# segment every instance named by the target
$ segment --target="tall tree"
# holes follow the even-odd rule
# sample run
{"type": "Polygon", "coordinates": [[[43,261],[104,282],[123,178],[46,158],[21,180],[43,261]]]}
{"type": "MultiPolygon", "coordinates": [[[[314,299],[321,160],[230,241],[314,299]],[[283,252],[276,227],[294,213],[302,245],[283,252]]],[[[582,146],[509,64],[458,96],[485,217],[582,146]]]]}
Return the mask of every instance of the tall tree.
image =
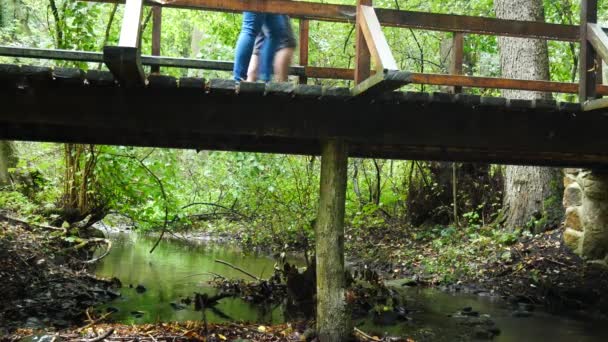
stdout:
{"type": "MultiPolygon", "coordinates": [[[[505,172],[504,202],[503,200],[504,225],[511,229],[524,226],[533,219],[546,218],[541,222],[550,222],[558,219],[561,212],[558,201],[549,201],[562,195],[559,184],[560,170],[552,168],[547,168],[523,166],[507,166],[505,172]]],[[[500,37],[498,41],[499,45],[502,76],[508,78],[539,80],[549,80],[549,63],[547,42],[542,40],[500,37]]],[[[494,0],[494,6],[497,18],[537,21],[544,21],[543,0],[494,0]]],[[[503,96],[509,98],[532,99],[551,99],[551,94],[545,93],[505,90],[503,96]]]]}
{"type": "Polygon", "coordinates": [[[17,157],[16,159],[13,143],[9,141],[0,141],[0,186],[3,185],[9,184],[11,180],[9,172],[9,169],[16,167],[17,163],[17,157]]]}

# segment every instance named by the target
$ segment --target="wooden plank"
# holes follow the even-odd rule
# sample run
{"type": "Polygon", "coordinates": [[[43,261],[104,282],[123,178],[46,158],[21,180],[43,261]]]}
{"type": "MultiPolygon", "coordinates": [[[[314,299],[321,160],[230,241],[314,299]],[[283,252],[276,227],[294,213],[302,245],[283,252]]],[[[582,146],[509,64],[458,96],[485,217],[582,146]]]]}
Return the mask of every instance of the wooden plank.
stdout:
{"type": "Polygon", "coordinates": [[[361,20],[360,19],[361,30],[365,38],[367,45],[378,71],[385,70],[397,70],[399,69],[384,35],[373,8],[372,6],[359,5],[360,10],[361,20]]]}
{"type": "Polygon", "coordinates": [[[372,102],[358,101],[338,101],[328,96],[318,100],[300,99],[297,95],[287,101],[277,101],[273,97],[260,96],[253,101],[243,101],[230,88],[225,95],[174,88],[159,89],[139,88],[134,89],[79,87],[67,89],[50,84],[27,92],[4,91],[0,93],[3,110],[0,120],[0,138],[65,140],[80,138],[80,142],[193,148],[204,146],[216,148],[298,153],[311,152],[310,147],[320,142],[323,137],[334,136],[344,137],[357,156],[399,158],[461,160],[542,165],[570,165],[591,166],[608,165],[608,142],[605,138],[608,117],[594,112],[581,112],[579,108],[556,110],[521,109],[513,110],[504,107],[504,102],[496,106],[468,106],[458,103],[437,103],[428,101],[428,94],[420,95],[420,100],[414,102],[415,96],[405,97],[396,104],[380,102],[381,97],[372,102]],[[64,110],[67,102],[71,108],[86,108],[86,116],[79,110],[64,110]],[[281,143],[273,147],[270,142],[281,143]]]}
{"type": "MultiPolygon", "coordinates": [[[[593,23],[587,23],[587,38],[597,53],[604,61],[608,61],[608,36],[597,24],[593,23]]],[[[601,75],[601,71],[599,74],[601,75]]]]}
{"type": "Polygon", "coordinates": [[[401,71],[391,70],[385,70],[385,71],[374,74],[355,86],[351,91],[353,96],[362,96],[362,95],[375,97],[377,95],[397,89],[410,82],[410,73],[401,71]]]}
{"type": "MultiPolygon", "coordinates": [[[[299,46],[299,64],[304,67],[308,66],[309,60],[309,20],[305,19],[301,19],[299,26],[300,31],[299,32],[300,39],[299,46]]],[[[307,79],[306,75],[299,76],[299,84],[307,84],[307,79]]]]}
{"type": "Polygon", "coordinates": [[[136,47],[105,46],[103,55],[104,57],[104,62],[115,78],[122,86],[130,87],[145,86],[145,75],[142,67],[140,49],[136,47]]]}
{"type": "Polygon", "coordinates": [[[582,106],[583,111],[590,111],[608,108],[608,98],[598,98],[600,99],[595,99],[586,101],[582,106]]]}
{"type": "MultiPolygon", "coordinates": [[[[575,42],[579,41],[579,26],[526,21],[509,20],[483,17],[430,13],[389,9],[376,9],[377,16],[382,26],[410,28],[450,32],[460,32],[474,34],[511,36],[575,42]]],[[[341,22],[355,22],[356,6],[282,0],[251,0],[247,1],[237,0],[157,0],[146,2],[150,5],[160,5],[164,7],[219,11],[228,12],[239,12],[248,11],[287,14],[295,18],[341,22]]],[[[124,3],[124,0],[85,0],[88,1],[114,3],[124,3]]]]}
{"type": "Polygon", "coordinates": [[[585,103],[588,99],[596,97],[596,54],[591,43],[588,41],[588,23],[597,23],[597,0],[582,0],[581,4],[580,23],[580,40],[579,63],[579,103],[585,103]]]}
{"type": "Polygon", "coordinates": [[[143,11],[143,0],[126,0],[119,42],[119,46],[136,48],[140,46],[141,22],[143,11]]]}
{"type": "MultiPolygon", "coordinates": [[[[450,61],[450,74],[457,75],[463,75],[464,44],[464,34],[459,32],[454,32],[452,39],[452,58],[450,61]]],[[[454,86],[451,91],[456,94],[462,92],[462,86],[454,86]]]]}
{"type": "Polygon", "coordinates": [[[371,53],[365,39],[364,33],[362,29],[362,22],[361,5],[372,5],[372,0],[357,0],[356,16],[355,31],[356,29],[355,38],[355,60],[354,83],[357,85],[370,77],[371,61],[371,53]]]}
{"type": "MultiPolygon", "coordinates": [[[[162,22],[162,8],[158,6],[152,7],[152,45],[151,50],[152,48],[151,54],[154,56],[161,56],[161,44],[162,22]]],[[[156,65],[151,67],[151,73],[160,73],[160,66],[156,65]]]]}

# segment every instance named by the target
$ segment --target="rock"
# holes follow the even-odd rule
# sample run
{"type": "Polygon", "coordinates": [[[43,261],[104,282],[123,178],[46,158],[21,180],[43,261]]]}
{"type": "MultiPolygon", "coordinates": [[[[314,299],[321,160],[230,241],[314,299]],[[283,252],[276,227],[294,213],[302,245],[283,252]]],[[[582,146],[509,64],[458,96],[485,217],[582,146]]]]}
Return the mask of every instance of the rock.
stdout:
{"type": "Polygon", "coordinates": [[[141,311],[131,311],[131,315],[135,317],[136,318],[140,318],[144,316],[145,312],[141,311]]]}
{"type": "Polygon", "coordinates": [[[474,328],[473,336],[477,339],[485,339],[489,340],[494,338],[495,334],[484,327],[478,326],[474,328]]]}
{"type": "Polygon", "coordinates": [[[30,317],[26,320],[25,327],[25,328],[36,329],[43,328],[44,326],[43,322],[39,319],[36,317],[30,317]]]}
{"type": "Polygon", "coordinates": [[[564,178],[563,185],[564,183],[564,188],[566,188],[570,185],[576,182],[576,175],[574,174],[566,174],[564,178]]]}
{"type": "Polygon", "coordinates": [[[137,293],[143,293],[147,290],[146,287],[141,284],[139,284],[135,289],[137,293]]]}
{"type": "Polygon", "coordinates": [[[578,206],[582,205],[582,201],[583,193],[581,188],[578,183],[573,183],[566,188],[564,192],[563,202],[563,206],[566,208],[574,206],[578,206]]]}
{"type": "Polygon", "coordinates": [[[583,227],[581,218],[580,213],[581,207],[570,207],[566,209],[565,220],[564,224],[566,228],[570,228],[581,232],[583,231],[583,227]]]}
{"type": "Polygon", "coordinates": [[[580,253],[580,251],[581,241],[584,235],[583,233],[570,228],[566,228],[566,229],[563,236],[564,244],[574,252],[578,254],[580,253]]]}
{"type": "Polygon", "coordinates": [[[533,316],[532,315],[532,313],[528,311],[520,310],[516,310],[518,311],[514,311],[512,314],[513,317],[521,318],[525,318],[533,316]]]}
{"type": "Polygon", "coordinates": [[[524,311],[534,311],[534,306],[532,304],[528,303],[524,303],[520,302],[519,304],[518,302],[518,309],[524,311]]]}
{"type": "Polygon", "coordinates": [[[581,215],[584,234],[581,245],[581,255],[584,259],[591,260],[600,260],[605,258],[608,253],[608,173],[592,172],[583,172],[578,178],[584,190],[583,205],[581,215]]]}
{"type": "Polygon", "coordinates": [[[461,310],[463,312],[470,312],[472,311],[472,307],[466,307],[461,310]]]}
{"type": "Polygon", "coordinates": [[[187,306],[183,304],[174,302],[171,302],[170,305],[173,309],[177,311],[184,310],[187,306]]]}

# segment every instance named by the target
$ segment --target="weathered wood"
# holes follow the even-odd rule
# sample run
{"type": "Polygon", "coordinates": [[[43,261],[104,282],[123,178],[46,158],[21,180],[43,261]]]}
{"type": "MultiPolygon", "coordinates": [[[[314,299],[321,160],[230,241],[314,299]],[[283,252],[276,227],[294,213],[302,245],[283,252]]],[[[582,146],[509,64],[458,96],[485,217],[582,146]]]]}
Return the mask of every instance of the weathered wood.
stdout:
{"type": "Polygon", "coordinates": [[[108,87],[115,86],[116,84],[114,77],[111,72],[91,69],[92,70],[88,70],[85,77],[87,82],[90,86],[103,87],[108,87]]]}
{"type": "MultiPolygon", "coordinates": [[[[496,35],[545,39],[564,41],[579,41],[579,28],[574,25],[553,24],[538,22],[511,20],[472,16],[467,16],[406,11],[390,9],[376,9],[377,15],[382,26],[411,28],[449,32],[461,32],[471,34],[496,35]]],[[[160,4],[164,7],[211,10],[237,13],[247,11],[287,14],[295,18],[353,23],[355,19],[356,7],[351,5],[342,5],[322,3],[314,3],[302,1],[276,0],[252,0],[248,1],[232,0],[156,0],[147,3],[154,6],[160,4]]],[[[86,0],[88,1],[112,3],[120,2],[124,3],[124,0],[86,0]]]]}
{"type": "Polygon", "coordinates": [[[272,82],[267,84],[266,83],[265,92],[267,95],[276,96],[281,96],[285,97],[290,96],[292,95],[295,89],[295,85],[289,82],[282,82],[274,83],[276,82],[272,82]]]}
{"type": "Polygon", "coordinates": [[[375,13],[374,9],[370,6],[360,5],[360,11],[361,19],[359,22],[361,26],[361,30],[363,34],[372,58],[376,66],[376,71],[389,70],[397,70],[399,69],[384,35],[375,13]]]}
{"type": "Polygon", "coordinates": [[[597,23],[597,0],[582,0],[581,4],[580,21],[580,40],[579,63],[579,103],[585,103],[588,99],[596,97],[596,54],[591,43],[588,41],[588,23],[597,23]]]}
{"type": "Polygon", "coordinates": [[[83,86],[85,77],[85,74],[83,70],[76,68],[55,68],[52,73],[55,82],[61,86],[83,86]]]}
{"type": "MultiPolygon", "coordinates": [[[[541,91],[561,93],[578,93],[579,87],[578,83],[521,80],[454,75],[411,73],[411,83],[447,86],[456,86],[478,88],[508,89],[541,91]]],[[[52,59],[97,62],[104,60],[102,54],[79,51],[75,51],[2,47],[0,45],[0,55],[52,59]]],[[[141,61],[143,65],[174,67],[213,70],[223,70],[228,71],[232,70],[233,63],[226,61],[213,61],[193,59],[152,56],[141,56],[141,61]]],[[[290,75],[305,75],[312,78],[354,80],[354,69],[315,67],[309,67],[303,68],[294,66],[290,70],[290,75]]],[[[608,85],[596,85],[597,95],[608,95],[608,85]]]]}
{"type": "Polygon", "coordinates": [[[592,23],[587,23],[587,33],[588,37],[587,38],[597,53],[604,61],[608,61],[608,35],[600,28],[598,24],[592,23]]]}
{"type": "Polygon", "coordinates": [[[372,6],[372,0],[357,0],[355,31],[355,61],[354,82],[356,86],[370,77],[371,61],[371,53],[365,39],[364,33],[362,29],[362,22],[361,5],[365,5],[372,6]]]}
{"type": "Polygon", "coordinates": [[[326,89],[321,97],[313,100],[296,95],[285,100],[272,96],[243,97],[235,93],[233,81],[226,80],[225,93],[221,93],[215,82],[208,94],[201,89],[165,88],[146,88],[122,89],[118,87],[56,87],[51,84],[36,86],[30,91],[1,91],[0,139],[67,141],[72,142],[215,149],[307,154],[320,154],[320,142],[324,137],[337,136],[347,140],[354,156],[363,157],[407,159],[430,159],[542,165],[608,166],[608,142],[605,138],[608,117],[601,112],[581,112],[579,105],[560,104],[559,109],[507,108],[505,98],[479,98],[479,104],[468,105],[455,99],[450,103],[438,100],[437,94],[431,99],[427,93],[408,93],[390,98],[378,97],[373,102],[353,100],[347,88],[326,89]],[[73,110],[64,110],[67,102],[73,110]]]}
{"type": "Polygon", "coordinates": [[[401,71],[391,70],[387,70],[382,72],[378,72],[355,86],[351,91],[353,96],[369,96],[373,97],[383,93],[395,90],[410,82],[410,73],[401,71]]]}
{"type": "MultiPolygon", "coordinates": [[[[452,57],[450,61],[450,74],[457,75],[463,75],[464,45],[464,34],[459,32],[454,32],[452,39],[452,48],[453,52],[452,57]]],[[[462,86],[455,86],[451,89],[453,93],[462,93],[462,86]]]]}
{"type": "Polygon", "coordinates": [[[191,77],[181,77],[179,81],[179,87],[181,88],[196,89],[204,90],[205,86],[205,79],[203,78],[191,77]]]}
{"type": "Polygon", "coordinates": [[[238,93],[244,95],[264,95],[266,90],[266,86],[264,83],[252,82],[240,82],[238,86],[238,93]]]}
{"type": "Polygon", "coordinates": [[[162,75],[157,75],[153,74],[148,77],[148,87],[153,88],[176,88],[177,86],[177,80],[176,78],[172,76],[162,75]]]}
{"type": "Polygon", "coordinates": [[[135,47],[105,46],[104,49],[104,62],[115,78],[122,86],[128,87],[145,86],[145,75],[143,70],[139,48],[135,47]]]}
{"type": "Polygon", "coordinates": [[[608,98],[601,98],[597,99],[589,100],[582,104],[582,107],[584,111],[590,111],[604,109],[608,108],[608,98]]]}
{"type": "MultiPolygon", "coordinates": [[[[300,35],[299,44],[299,64],[304,67],[308,66],[309,60],[309,21],[306,19],[301,19],[299,25],[299,37],[300,35]]],[[[299,76],[299,84],[306,84],[308,79],[305,75],[299,76]]]]}
{"type": "Polygon", "coordinates": [[[295,89],[294,93],[296,97],[301,98],[315,98],[317,99],[321,97],[323,93],[323,87],[319,85],[312,85],[302,84],[298,86],[295,89]]]}
{"type": "MultiPolygon", "coordinates": [[[[151,50],[152,48],[151,54],[154,56],[161,56],[161,46],[162,24],[162,8],[158,6],[152,7],[152,45],[151,50]]],[[[151,67],[151,73],[160,73],[160,66],[156,65],[151,67]]]]}
{"type": "Polygon", "coordinates": [[[5,88],[14,89],[18,81],[22,76],[20,66],[11,64],[0,64],[0,88],[5,88]]]}
{"type": "Polygon", "coordinates": [[[142,68],[140,46],[141,22],[143,11],[143,0],[126,0],[124,11],[120,37],[118,46],[106,46],[103,50],[103,61],[119,83],[125,87],[136,87],[145,85],[145,75],[142,68]]]}
{"type": "Polygon", "coordinates": [[[322,143],[320,194],[319,205],[315,229],[316,253],[317,296],[316,327],[321,342],[346,341],[352,329],[350,322],[350,315],[347,311],[345,288],[344,250],[344,219],[346,192],[348,155],[347,145],[343,140],[329,139],[322,143]]]}
{"type": "Polygon", "coordinates": [[[140,45],[141,25],[141,21],[143,13],[143,0],[126,0],[123,17],[120,36],[118,45],[124,47],[138,48],[140,45]]]}
{"type": "Polygon", "coordinates": [[[212,79],[209,84],[209,92],[212,93],[226,95],[232,95],[236,94],[237,87],[237,83],[233,80],[219,79],[212,79]]]}

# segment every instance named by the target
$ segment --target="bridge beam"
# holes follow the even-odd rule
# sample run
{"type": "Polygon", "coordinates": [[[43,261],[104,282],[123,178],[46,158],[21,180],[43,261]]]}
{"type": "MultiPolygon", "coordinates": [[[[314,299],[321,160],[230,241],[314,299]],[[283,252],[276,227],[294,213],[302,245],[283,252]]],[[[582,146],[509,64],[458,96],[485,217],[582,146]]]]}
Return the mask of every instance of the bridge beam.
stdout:
{"type": "Polygon", "coordinates": [[[345,297],[344,239],[344,222],[348,156],[347,145],[342,139],[331,139],[322,142],[321,176],[320,185],[320,196],[316,226],[316,238],[317,312],[316,317],[317,331],[321,342],[342,341],[347,341],[351,331],[350,318],[347,308],[345,297]]]}

